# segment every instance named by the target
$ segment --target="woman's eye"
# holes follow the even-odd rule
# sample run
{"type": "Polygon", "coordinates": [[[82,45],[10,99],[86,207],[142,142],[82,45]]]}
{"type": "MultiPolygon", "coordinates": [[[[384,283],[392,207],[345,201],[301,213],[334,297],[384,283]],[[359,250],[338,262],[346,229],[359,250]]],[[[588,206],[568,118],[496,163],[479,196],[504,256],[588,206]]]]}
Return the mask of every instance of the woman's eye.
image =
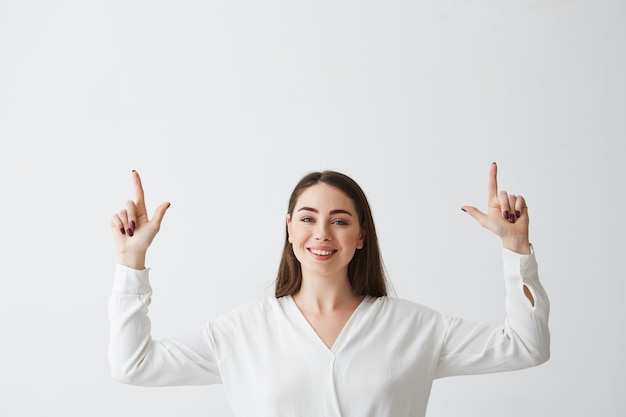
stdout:
{"type": "Polygon", "coordinates": [[[341,220],[337,220],[333,221],[333,224],[340,225],[347,225],[347,223],[345,221],[341,220]]]}
{"type": "Polygon", "coordinates": [[[301,221],[307,223],[309,223],[313,221],[313,219],[309,217],[304,217],[306,218],[302,218],[301,221]]]}

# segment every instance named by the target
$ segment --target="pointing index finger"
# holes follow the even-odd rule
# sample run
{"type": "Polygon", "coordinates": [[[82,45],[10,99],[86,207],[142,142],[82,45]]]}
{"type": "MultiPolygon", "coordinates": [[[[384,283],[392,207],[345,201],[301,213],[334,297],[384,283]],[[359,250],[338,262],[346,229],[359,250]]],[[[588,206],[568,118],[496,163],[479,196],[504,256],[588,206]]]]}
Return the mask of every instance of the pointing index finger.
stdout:
{"type": "Polygon", "coordinates": [[[146,210],[144,196],[144,191],[142,186],[141,179],[137,171],[133,170],[132,173],[133,183],[135,195],[135,201],[138,212],[137,215],[145,214],[146,210]]]}
{"type": "Polygon", "coordinates": [[[494,161],[490,168],[489,174],[488,187],[488,197],[490,201],[497,200],[498,196],[497,175],[497,165],[494,161]]]}

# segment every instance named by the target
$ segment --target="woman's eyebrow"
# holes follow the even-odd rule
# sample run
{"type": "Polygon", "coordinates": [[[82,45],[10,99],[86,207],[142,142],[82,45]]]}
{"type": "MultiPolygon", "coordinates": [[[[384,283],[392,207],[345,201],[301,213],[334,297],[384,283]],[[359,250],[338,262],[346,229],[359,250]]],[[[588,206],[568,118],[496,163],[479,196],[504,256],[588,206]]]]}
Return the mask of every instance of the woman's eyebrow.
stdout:
{"type": "MultiPolygon", "coordinates": [[[[336,214],[346,214],[350,216],[352,216],[352,215],[349,211],[341,209],[330,210],[329,214],[333,215],[336,214]]],[[[320,212],[316,209],[311,207],[303,207],[298,210],[298,212],[303,211],[310,211],[314,213],[318,213],[320,212]]]]}

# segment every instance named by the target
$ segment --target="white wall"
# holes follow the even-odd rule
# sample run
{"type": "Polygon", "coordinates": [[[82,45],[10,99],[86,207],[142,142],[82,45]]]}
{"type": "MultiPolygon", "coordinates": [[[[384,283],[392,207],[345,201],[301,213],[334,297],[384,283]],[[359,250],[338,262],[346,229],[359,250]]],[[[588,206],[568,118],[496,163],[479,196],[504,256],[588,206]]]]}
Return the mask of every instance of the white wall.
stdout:
{"type": "Polygon", "coordinates": [[[110,215],[132,196],[130,170],[142,173],[150,212],[164,199],[173,202],[148,258],[155,292],[151,313],[155,338],[194,328],[232,307],[270,294],[282,242],[287,198],[298,179],[310,170],[338,169],[356,178],[371,199],[385,260],[398,295],[452,314],[494,322],[503,319],[499,242],[458,208],[465,203],[485,207],[487,170],[491,161],[499,161],[501,188],[527,196],[541,277],[552,301],[552,359],[543,366],[519,372],[436,381],[428,416],[540,416],[623,416],[626,412],[625,388],[624,273],[618,262],[624,251],[624,142],[626,131],[626,3],[618,0],[465,0],[306,2],[279,1],[3,1],[0,5],[0,254],[3,266],[0,278],[0,414],[10,416],[98,417],[231,415],[221,387],[139,389],[111,381],[106,356],[108,329],[106,307],[115,259],[108,223],[110,215]]]}

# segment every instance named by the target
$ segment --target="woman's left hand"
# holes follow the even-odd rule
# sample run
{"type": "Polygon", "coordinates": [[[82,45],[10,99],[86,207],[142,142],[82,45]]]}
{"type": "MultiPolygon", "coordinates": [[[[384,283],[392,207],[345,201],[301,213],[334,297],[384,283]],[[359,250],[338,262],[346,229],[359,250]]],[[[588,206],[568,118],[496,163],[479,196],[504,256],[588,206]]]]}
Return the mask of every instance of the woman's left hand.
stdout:
{"type": "Polygon", "coordinates": [[[524,198],[519,195],[510,194],[505,191],[498,191],[497,178],[497,166],[495,162],[490,166],[488,185],[488,209],[486,214],[475,207],[471,206],[463,206],[462,210],[467,212],[484,227],[499,236],[502,241],[503,247],[522,254],[530,254],[528,209],[524,198]]]}

